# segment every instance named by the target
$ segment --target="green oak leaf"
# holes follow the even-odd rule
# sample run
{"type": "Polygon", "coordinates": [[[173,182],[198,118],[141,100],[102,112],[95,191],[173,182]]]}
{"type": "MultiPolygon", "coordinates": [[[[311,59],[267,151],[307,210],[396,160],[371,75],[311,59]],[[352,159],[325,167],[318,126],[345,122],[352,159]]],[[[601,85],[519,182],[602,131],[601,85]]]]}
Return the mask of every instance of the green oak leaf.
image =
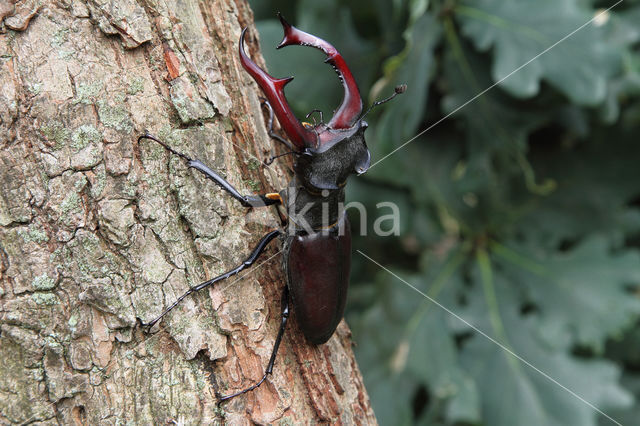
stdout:
{"type": "Polygon", "coordinates": [[[596,425],[597,415],[596,411],[572,392],[605,412],[630,406],[633,400],[630,394],[623,390],[618,383],[619,371],[611,362],[581,360],[564,353],[547,348],[537,339],[533,325],[515,315],[504,319],[510,331],[510,348],[534,366],[557,382],[553,382],[538,371],[525,364],[482,336],[474,335],[461,351],[461,361],[475,381],[482,396],[481,405],[485,423],[497,426],[520,424],[533,425],[559,425],[576,424],[588,426],[596,425]]]}
{"type": "MultiPolygon", "coordinates": [[[[355,340],[359,343],[354,349],[360,366],[373,373],[365,378],[365,384],[374,404],[380,424],[406,424],[398,419],[411,419],[412,402],[410,397],[404,398],[393,397],[394,393],[406,394],[410,388],[415,392],[421,385],[426,387],[432,400],[437,401],[432,412],[423,413],[422,419],[445,416],[452,421],[480,422],[480,398],[474,380],[460,367],[455,340],[449,323],[450,315],[411,288],[382,270],[377,277],[376,292],[380,297],[356,320],[351,322],[355,340]]],[[[460,277],[457,273],[463,255],[455,248],[444,258],[429,256],[422,261],[429,271],[422,275],[407,276],[407,282],[450,306],[456,299],[456,291],[460,286],[460,277]]]]}
{"type": "Polygon", "coordinates": [[[631,206],[640,193],[640,168],[637,160],[640,156],[640,146],[632,132],[606,128],[603,132],[593,133],[591,142],[574,144],[551,151],[544,150],[529,156],[533,167],[541,178],[551,179],[558,185],[553,193],[528,200],[519,211],[517,217],[517,232],[525,236],[529,245],[554,250],[564,243],[578,240],[585,235],[596,234],[605,236],[611,241],[619,244],[629,234],[640,232],[640,210],[631,206]]]}
{"type": "Polygon", "coordinates": [[[385,62],[385,78],[379,82],[384,84],[384,89],[378,90],[378,97],[385,97],[391,95],[394,87],[403,84],[407,84],[407,91],[386,105],[377,108],[384,110],[376,124],[376,153],[380,156],[391,151],[416,134],[427,105],[429,87],[435,67],[434,52],[440,39],[441,31],[441,25],[430,13],[426,13],[421,16],[405,31],[404,36],[406,44],[403,51],[385,62]]]}
{"type": "Polygon", "coordinates": [[[495,246],[495,253],[506,261],[504,265],[505,278],[514,284],[527,289],[531,301],[539,312],[541,330],[556,330],[553,335],[546,334],[550,344],[559,344],[554,340],[558,335],[572,343],[588,346],[602,353],[604,340],[609,336],[620,333],[640,315],[640,299],[632,295],[628,289],[632,285],[640,284],[640,256],[635,250],[625,250],[621,252],[612,252],[606,240],[601,237],[591,237],[566,253],[548,252],[543,254],[535,248],[516,253],[502,246],[495,246]],[[520,259],[527,259],[528,265],[520,259]]]}
{"type": "MultiPolygon", "coordinates": [[[[620,373],[619,368],[609,361],[581,359],[571,353],[571,339],[567,339],[567,333],[558,332],[552,323],[544,322],[545,309],[523,313],[521,305],[524,301],[522,288],[519,283],[502,274],[500,268],[496,267],[488,275],[477,270],[472,273],[474,284],[467,293],[468,304],[452,308],[456,313],[473,325],[474,330],[456,319],[460,331],[466,330],[469,336],[460,349],[459,358],[464,370],[474,379],[480,395],[484,423],[498,426],[518,424],[537,425],[564,425],[568,424],[595,425],[599,414],[589,403],[606,413],[612,409],[628,408],[633,402],[633,397],[618,384],[620,373]]],[[[575,313],[571,306],[567,306],[565,312],[575,313]]]]}
{"type": "Polygon", "coordinates": [[[454,10],[463,34],[471,40],[478,49],[485,51],[493,47],[494,55],[492,74],[494,81],[500,82],[500,86],[515,96],[523,98],[536,95],[540,89],[540,83],[543,79],[565,95],[573,102],[584,105],[597,105],[605,99],[608,77],[616,67],[617,57],[614,52],[609,51],[600,27],[593,23],[586,25],[594,16],[595,12],[582,7],[575,1],[535,0],[479,0],[461,2],[454,10]],[[519,68],[530,61],[525,67],[519,68]]]}

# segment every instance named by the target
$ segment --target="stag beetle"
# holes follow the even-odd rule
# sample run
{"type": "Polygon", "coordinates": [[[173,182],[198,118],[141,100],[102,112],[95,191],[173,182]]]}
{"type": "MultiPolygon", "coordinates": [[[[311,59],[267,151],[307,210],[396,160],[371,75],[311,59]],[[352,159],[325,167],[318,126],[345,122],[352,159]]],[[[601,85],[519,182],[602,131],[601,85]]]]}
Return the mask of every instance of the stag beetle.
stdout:
{"type": "Polygon", "coordinates": [[[370,154],[364,138],[364,132],[368,125],[363,119],[370,109],[391,99],[406,89],[406,85],[398,86],[389,98],[375,102],[366,113],[362,114],[363,104],[354,78],[340,53],[330,43],[293,27],[278,13],[284,32],[284,38],[277,48],[292,45],[302,45],[318,48],[327,55],[326,62],[333,66],[343,85],[345,92],[343,101],[328,123],[321,122],[315,125],[300,122],[295,116],[284,95],[284,86],[294,78],[275,79],[254,63],[244,51],[244,39],[247,28],[243,29],[239,42],[239,54],[242,65],[258,84],[266,95],[265,104],[270,112],[269,135],[287,146],[296,157],[294,164],[294,176],[288,187],[279,193],[269,193],[261,195],[242,195],[228,182],[200,161],[174,150],[166,144],[150,134],[141,135],[137,140],[150,139],[159,143],[169,151],[185,160],[189,166],[199,171],[246,207],[258,207],[282,204],[286,209],[287,223],[285,230],[273,230],[263,237],[245,261],[234,269],[191,288],[155,319],[142,325],[149,329],[188,295],[238,273],[254,264],[270,242],[279,236],[283,243],[283,263],[287,281],[281,300],[281,322],[269,362],[261,380],[247,388],[228,396],[218,396],[220,403],[257,388],[271,374],[289,315],[290,301],[302,331],[309,342],[318,345],[326,342],[333,334],[343,316],[349,280],[351,251],[351,239],[349,222],[341,206],[345,198],[344,189],[348,175],[365,173],[370,166],[370,154]],[[289,141],[276,134],[272,128],[274,112],[289,141]]]}

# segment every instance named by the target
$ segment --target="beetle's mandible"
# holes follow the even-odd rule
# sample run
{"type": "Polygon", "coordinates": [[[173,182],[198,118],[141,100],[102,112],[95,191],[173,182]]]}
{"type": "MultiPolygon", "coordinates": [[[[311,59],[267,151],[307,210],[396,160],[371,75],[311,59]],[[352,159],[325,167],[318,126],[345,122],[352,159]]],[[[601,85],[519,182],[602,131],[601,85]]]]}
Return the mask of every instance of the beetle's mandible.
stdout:
{"type": "MultiPolygon", "coordinates": [[[[219,396],[219,403],[255,389],[261,385],[273,369],[278,349],[284,333],[291,306],[302,331],[309,342],[318,345],[326,342],[333,334],[343,316],[349,280],[351,252],[351,238],[348,219],[339,207],[344,200],[344,186],[349,175],[365,173],[370,166],[370,155],[364,137],[367,124],[362,113],[363,103],[355,80],[340,53],[326,41],[293,27],[279,14],[284,31],[284,37],[278,48],[291,45],[302,45],[318,48],[328,56],[326,60],[337,72],[345,91],[343,101],[328,123],[321,122],[314,125],[300,122],[294,115],[284,95],[284,87],[293,78],[277,79],[272,77],[254,63],[244,51],[244,39],[247,28],[243,29],[239,44],[239,54],[242,65],[263,90],[270,115],[269,135],[286,145],[295,156],[293,178],[287,188],[278,193],[269,193],[261,195],[242,195],[227,181],[200,161],[176,151],[152,135],[146,134],[137,138],[154,140],[198,170],[246,207],[259,207],[280,204],[284,206],[288,220],[284,230],[274,230],[265,235],[242,264],[219,276],[191,288],[171,305],[158,317],[143,325],[149,329],[188,295],[238,273],[254,264],[270,242],[279,237],[283,244],[283,262],[287,283],[283,291],[281,304],[281,323],[268,365],[261,380],[247,388],[227,396],[219,396]],[[289,140],[280,137],[272,129],[274,113],[289,140]]],[[[384,103],[405,90],[406,86],[397,86],[393,95],[376,103],[371,107],[384,103]]]]}

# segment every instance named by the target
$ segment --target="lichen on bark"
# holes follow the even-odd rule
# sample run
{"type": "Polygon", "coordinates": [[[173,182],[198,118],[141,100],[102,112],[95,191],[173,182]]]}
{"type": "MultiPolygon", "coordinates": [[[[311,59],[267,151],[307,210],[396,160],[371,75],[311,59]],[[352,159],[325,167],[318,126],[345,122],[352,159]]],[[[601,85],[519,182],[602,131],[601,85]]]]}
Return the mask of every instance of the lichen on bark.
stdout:
{"type": "MultiPolygon", "coordinates": [[[[262,387],[217,409],[214,393],[242,389],[262,377],[279,325],[280,293],[284,285],[277,247],[271,248],[262,258],[271,260],[221,285],[188,297],[149,334],[143,333],[138,320],[149,321],[187,289],[240,263],[263,234],[280,222],[273,210],[245,210],[181,160],[149,140],[137,142],[137,136],[150,130],[176,149],[203,160],[244,192],[279,190],[288,180],[284,168],[260,166],[273,149],[265,130],[257,87],[243,72],[235,55],[240,28],[251,23],[251,13],[244,1],[197,1],[61,0],[54,2],[28,0],[0,10],[0,279],[0,423],[157,424],[172,420],[186,424],[325,421],[351,423],[375,422],[350,348],[349,331],[343,323],[328,344],[315,348],[304,341],[293,320],[281,348],[274,373],[262,387]]],[[[248,46],[260,63],[254,30],[248,46]]]]}

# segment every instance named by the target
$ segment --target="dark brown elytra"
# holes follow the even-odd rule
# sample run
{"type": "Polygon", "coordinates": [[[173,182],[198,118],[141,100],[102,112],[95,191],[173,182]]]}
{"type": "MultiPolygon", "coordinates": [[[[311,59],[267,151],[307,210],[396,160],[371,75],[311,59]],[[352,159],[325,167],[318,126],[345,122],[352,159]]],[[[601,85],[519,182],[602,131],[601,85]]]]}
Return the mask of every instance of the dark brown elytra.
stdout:
{"type": "MultiPolygon", "coordinates": [[[[191,288],[153,320],[142,324],[149,329],[188,295],[234,275],[253,265],[271,241],[279,237],[283,245],[283,262],[287,283],[282,295],[281,322],[269,362],[261,380],[247,388],[227,396],[218,396],[218,401],[222,402],[259,387],[272,371],[290,312],[290,299],[300,328],[309,342],[318,345],[326,342],[333,334],[343,316],[349,281],[351,254],[351,238],[349,222],[341,206],[344,201],[344,189],[348,175],[365,173],[370,166],[370,154],[363,136],[368,124],[363,120],[362,101],[356,82],[344,59],[332,45],[319,38],[295,28],[278,13],[284,32],[284,37],[278,48],[291,45],[302,45],[318,48],[327,55],[326,62],[334,67],[344,87],[344,99],[328,123],[321,122],[314,125],[300,122],[293,113],[284,94],[284,86],[294,78],[277,79],[272,77],[254,63],[244,51],[244,39],[247,29],[243,29],[239,44],[239,54],[242,65],[262,89],[267,99],[265,103],[270,112],[269,135],[288,146],[295,156],[294,177],[282,192],[259,195],[243,195],[217,173],[198,160],[176,151],[152,135],[146,134],[137,139],[150,139],[159,143],[172,153],[184,159],[189,166],[199,171],[247,208],[283,204],[288,219],[284,229],[272,231],[265,235],[242,264],[219,276],[191,288]],[[289,140],[274,134],[272,126],[274,113],[289,140]]],[[[385,102],[406,90],[403,84],[388,98],[374,103],[372,107],[385,102]]]]}

